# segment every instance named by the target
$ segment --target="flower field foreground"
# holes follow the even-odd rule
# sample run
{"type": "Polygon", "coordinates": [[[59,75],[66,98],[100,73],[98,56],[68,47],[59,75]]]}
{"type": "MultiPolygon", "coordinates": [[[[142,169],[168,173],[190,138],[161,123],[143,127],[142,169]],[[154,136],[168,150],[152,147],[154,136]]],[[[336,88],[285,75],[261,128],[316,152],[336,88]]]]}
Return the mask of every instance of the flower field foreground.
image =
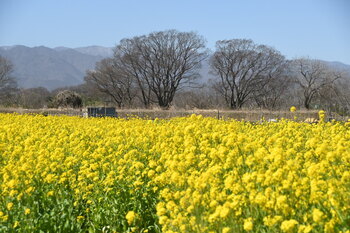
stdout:
{"type": "Polygon", "coordinates": [[[246,122],[220,120],[195,116],[165,120],[123,119],[86,119],[75,117],[51,117],[24,115],[0,114],[0,232],[237,232],[349,232],[350,226],[350,123],[330,123],[310,124],[287,121],[257,124],[246,122]]]}

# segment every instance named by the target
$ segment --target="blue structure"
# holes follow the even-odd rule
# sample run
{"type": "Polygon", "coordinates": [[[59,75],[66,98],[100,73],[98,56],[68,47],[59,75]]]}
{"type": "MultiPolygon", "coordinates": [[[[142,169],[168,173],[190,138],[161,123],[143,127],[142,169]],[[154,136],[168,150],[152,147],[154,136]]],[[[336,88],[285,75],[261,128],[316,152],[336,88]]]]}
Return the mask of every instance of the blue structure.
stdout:
{"type": "Polygon", "coordinates": [[[115,107],[87,107],[87,117],[117,117],[117,115],[115,107]]]}

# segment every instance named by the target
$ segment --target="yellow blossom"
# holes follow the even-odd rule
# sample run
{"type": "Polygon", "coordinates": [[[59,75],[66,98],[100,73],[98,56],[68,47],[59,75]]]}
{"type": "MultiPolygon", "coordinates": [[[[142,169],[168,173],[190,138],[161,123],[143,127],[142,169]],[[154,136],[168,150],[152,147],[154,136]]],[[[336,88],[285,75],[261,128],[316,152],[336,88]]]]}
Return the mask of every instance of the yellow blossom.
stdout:
{"type": "Polygon", "coordinates": [[[323,212],[316,208],[314,208],[312,214],[313,220],[316,222],[321,222],[324,216],[323,212]]]}
{"type": "Polygon", "coordinates": [[[244,220],[244,224],[243,226],[245,231],[249,231],[253,230],[253,225],[252,218],[249,218],[244,220]]]}
{"type": "Polygon", "coordinates": [[[19,226],[21,224],[17,221],[15,221],[13,225],[13,228],[15,228],[19,226]]]}
{"type": "Polygon", "coordinates": [[[136,213],[133,211],[129,211],[126,215],[125,217],[129,225],[131,225],[134,221],[136,217],[136,213]]]}
{"type": "Polygon", "coordinates": [[[11,203],[10,201],[7,205],[7,209],[10,210],[12,209],[13,205],[12,201],[11,203]]]}
{"type": "Polygon", "coordinates": [[[31,213],[31,210],[29,208],[25,208],[25,212],[24,210],[25,215],[27,215],[31,213]]]}
{"type": "Polygon", "coordinates": [[[49,191],[47,194],[47,196],[53,196],[54,195],[54,191],[49,191]]]}
{"type": "Polygon", "coordinates": [[[290,220],[286,220],[281,223],[281,230],[284,232],[292,232],[298,223],[296,220],[292,219],[290,220]]]}

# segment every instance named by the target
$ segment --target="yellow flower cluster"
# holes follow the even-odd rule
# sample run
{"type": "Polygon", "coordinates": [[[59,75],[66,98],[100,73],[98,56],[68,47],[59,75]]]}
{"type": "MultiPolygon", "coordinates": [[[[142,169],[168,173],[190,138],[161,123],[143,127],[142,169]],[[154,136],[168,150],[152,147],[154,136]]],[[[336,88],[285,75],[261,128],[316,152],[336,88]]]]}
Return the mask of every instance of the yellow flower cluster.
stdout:
{"type": "Polygon", "coordinates": [[[126,216],[126,218],[128,222],[129,226],[130,225],[134,222],[136,215],[134,211],[129,211],[126,216]]]}
{"type": "Polygon", "coordinates": [[[90,118],[0,114],[0,232],[16,231],[21,232],[85,232],[89,231],[104,232],[303,232],[346,232],[350,230],[350,123],[331,122],[316,124],[309,124],[282,120],[277,123],[262,122],[258,124],[241,121],[221,120],[193,115],[189,117],[165,120],[90,118]]]}
{"type": "Polygon", "coordinates": [[[324,110],[320,110],[318,113],[320,121],[320,122],[324,122],[325,120],[325,118],[326,114],[324,110]]]}

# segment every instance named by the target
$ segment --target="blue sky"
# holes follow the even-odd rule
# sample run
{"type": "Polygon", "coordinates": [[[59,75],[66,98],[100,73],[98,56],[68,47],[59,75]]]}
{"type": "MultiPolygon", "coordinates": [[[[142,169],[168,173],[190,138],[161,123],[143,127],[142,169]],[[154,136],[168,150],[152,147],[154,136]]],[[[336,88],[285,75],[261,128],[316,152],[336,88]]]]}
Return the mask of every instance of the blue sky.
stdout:
{"type": "Polygon", "coordinates": [[[78,47],[92,45],[98,45],[111,47],[116,45],[121,39],[168,29],[176,29],[180,31],[194,31],[206,38],[208,47],[213,50],[217,40],[239,38],[249,38],[260,44],[266,44],[277,49],[289,59],[301,56],[306,56],[331,61],[339,61],[350,65],[350,0],[254,0],[231,1],[217,0],[176,0],[171,1],[165,0],[131,0],[127,1],[109,0],[0,0],[0,46],[22,44],[30,47],[43,45],[49,47],[63,46],[72,47],[78,47]]]}

